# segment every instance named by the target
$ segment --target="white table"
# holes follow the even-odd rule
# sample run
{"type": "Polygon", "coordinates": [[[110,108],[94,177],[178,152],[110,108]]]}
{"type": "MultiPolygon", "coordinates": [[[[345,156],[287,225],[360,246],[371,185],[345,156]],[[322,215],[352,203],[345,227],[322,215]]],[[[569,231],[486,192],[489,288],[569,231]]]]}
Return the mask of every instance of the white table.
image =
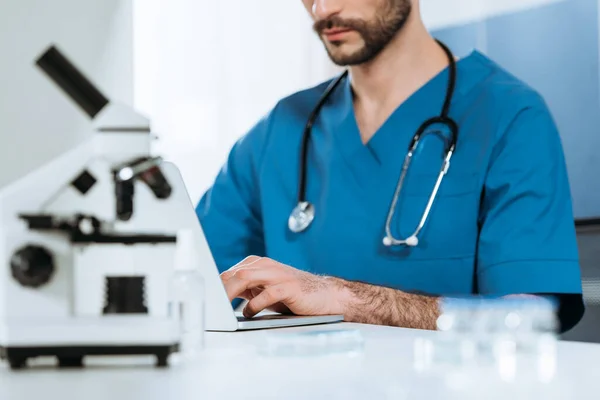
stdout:
{"type": "MultiPolygon", "coordinates": [[[[503,394],[476,375],[469,373],[471,389],[475,386],[482,393],[469,395],[457,389],[448,389],[442,379],[415,371],[413,361],[413,344],[416,338],[434,337],[434,332],[343,323],[325,326],[296,328],[277,331],[281,333],[328,329],[359,329],[367,342],[362,356],[351,358],[342,355],[310,358],[284,359],[260,356],[255,348],[265,335],[276,331],[260,331],[225,333],[206,333],[206,352],[195,363],[175,365],[163,370],[152,367],[153,359],[91,359],[86,368],[81,370],[57,370],[40,362],[32,368],[13,372],[5,365],[0,366],[0,400],[53,399],[104,400],[269,399],[451,399],[479,399],[503,398],[518,399],[514,394],[503,394]]],[[[556,399],[600,399],[600,345],[560,342],[556,377],[550,386],[535,387],[536,392],[523,397],[537,400],[556,399]]],[[[457,376],[448,381],[456,387],[462,380],[457,376]]],[[[505,386],[503,390],[510,390],[514,386],[505,386]]]]}

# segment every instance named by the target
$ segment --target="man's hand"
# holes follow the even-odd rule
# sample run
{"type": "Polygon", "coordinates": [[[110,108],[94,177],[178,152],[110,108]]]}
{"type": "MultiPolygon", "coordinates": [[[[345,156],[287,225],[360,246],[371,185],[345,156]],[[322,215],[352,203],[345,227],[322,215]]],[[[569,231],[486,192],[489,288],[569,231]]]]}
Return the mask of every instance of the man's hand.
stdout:
{"type": "Polygon", "coordinates": [[[438,315],[438,298],[405,293],[398,290],[356,282],[352,282],[337,278],[317,276],[277,262],[271,259],[252,256],[247,258],[221,275],[230,302],[237,297],[249,300],[242,314],[249,319],[264,310],[271,310],[280,313],[291,313],[304,316],[343,315],[346,322],[352,322],[396,326],[424,329],[435,329],[438,315]]]}
{"type": "Polygon", "coordinates": [[[249,301],[242,314],[249,319],[264,310],[270,310],[280,313],[292,313],[297,315],[312,316],[344,314],[338,299],[339,285],[334,278],[317,276],[277,262],[271,259],[252,256],[247,258],[235,266],[220,275],[223,282],[230,301],[236,298],[242,298],[249,301]]]}

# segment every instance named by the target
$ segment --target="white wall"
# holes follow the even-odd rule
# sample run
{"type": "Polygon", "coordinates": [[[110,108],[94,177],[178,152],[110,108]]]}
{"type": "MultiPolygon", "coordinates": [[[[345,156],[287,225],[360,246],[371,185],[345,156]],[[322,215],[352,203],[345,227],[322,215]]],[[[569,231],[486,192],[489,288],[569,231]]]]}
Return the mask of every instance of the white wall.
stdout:
{"type": "Polygon", "coordinates": [[[89,133],[89,121],[34,65],[34,60],[49,44],[54,43],[102,89],[107,97],[131,104],[133,99],[132,64],[132,5],[130,0],[0,0],[0,160],[2,164],[0,171],[0,187],[39,166],[85,139],[89,133]]]}
{"type": "Polygon", "coordinates": [[[311,21],[299,0],[222,0],[218,1],[190,0],[134,0],[135,84],[135,105],[151,117],[154,129],[161,138],[156,150],[178,164],[189,188],[191,196],[195,202],[211,183],[235,140],[246,131],[283,96],[326,79],[335,72],[311,27],[311,21]]]}
{"type": "Polygon", "coordinates": [[[489,17],[495,17],[501,15],[510,14],[531,9],[566,0],[421,0],[421,9],[423,18],[427,27],[432,30],[463,25],[470,23],[482,21],[489,17]]]}

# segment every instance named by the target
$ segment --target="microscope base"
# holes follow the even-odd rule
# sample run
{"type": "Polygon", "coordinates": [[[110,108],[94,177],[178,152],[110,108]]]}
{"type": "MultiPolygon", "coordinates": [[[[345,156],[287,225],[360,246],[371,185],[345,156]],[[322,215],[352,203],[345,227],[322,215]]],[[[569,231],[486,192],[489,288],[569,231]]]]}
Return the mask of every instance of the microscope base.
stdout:
{"type": "Polygon", "coordinates": [[[45,356],[57,357],[59,368],[80,368],[84,367],[83,359],[87,356],[129,356],[152,355],[156,356],[156,367],[168,367],[168,357],[179,350],[179,344],[172,345],[150,346],[98,346],[62,347],[58,346],[54,347],[0,347],[0,359],[8,361],[9,365],[12,370],[22,369],[27,367],[27,359],[45,356]]]}

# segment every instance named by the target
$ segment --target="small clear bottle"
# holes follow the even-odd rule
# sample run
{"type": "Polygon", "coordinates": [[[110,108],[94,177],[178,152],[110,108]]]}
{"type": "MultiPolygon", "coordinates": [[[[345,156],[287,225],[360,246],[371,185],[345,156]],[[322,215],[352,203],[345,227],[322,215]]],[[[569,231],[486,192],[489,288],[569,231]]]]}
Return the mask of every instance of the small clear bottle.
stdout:
{"type": "Polygon", "coordinates": [[[527,378],[529,383],[548,382],[552,380],[556,371],[556,349],[558,339],[556,313],[556,303],[552,300],[539,297],[519,297],[503,300],[503,314],[499,322],[500,329],[493,332],[492,338],[494,345],[496,363],[501,379],[513,382],[527,378]]]}
{"type": "Polygon", "coordinates": [[[437,324],[438,330],[444,334],[448,341],[446,352],[453,359],[456,366],[461,367],[469,367],[474,363],[478,354],[477,339],[476,333],[477,327],[476,313],[477,301],[472,299],[464,299],[456,298],[454,299],[446,299],[442,305],[442,313],[438,319],[437,324]]]}
{"type": "Polygon", "coordinates": [[[434,336],[425,336],[416,340],[414,344],[415,369],[420,372],[445,372],[472,367],[477,355],[477,348],[474,333],[475,328],[473,319],[474,309],[474,301],[469,299],[454,299],[448,298],[441,301],[441,314],[437,321],[437,329],[439,333],[434,336]]]}
{"type": "Polygon", "coordinates": [[[205,310],[205,284],[200,269],[199,259],[197,254],[195,237],[192,230],[182,230],[177,237],[177,248],[175,258],[175,269],[171,283],[171,311],[174,318],[179,322],[180,340],[179,358],[186,361],[196,358],[204,350],[205,310]]]}

